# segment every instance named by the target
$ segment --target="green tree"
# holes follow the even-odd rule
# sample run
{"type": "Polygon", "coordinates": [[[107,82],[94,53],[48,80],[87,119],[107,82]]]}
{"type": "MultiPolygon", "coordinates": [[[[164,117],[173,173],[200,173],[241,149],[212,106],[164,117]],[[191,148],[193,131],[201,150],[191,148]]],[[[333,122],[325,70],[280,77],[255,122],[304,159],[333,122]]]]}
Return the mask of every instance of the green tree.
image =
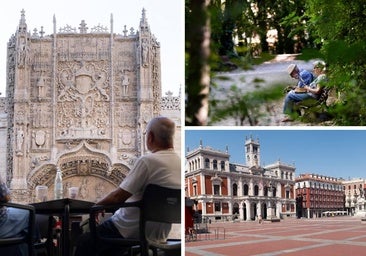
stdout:
{"type": "Polygon", "coordinates": [[[329,66],[329,77],[330,83],[338,93],[339,97],[337,102],[331,106],[330,111],[333,114],[335,123],[339,125],[366,125],[366,40],[366,24],[364,21],[366,18],[366,4],[364,0],[336,0],[332,1],[320,0],[308,0],[307,3],[306,15],[310,18],[308,25],[309,29],[316,38],[317,42],[322,44],[322,51],[329,66]]]}
{"type": "Polygon", "coordinates": [[[186,0],[186,20],[185,28],[186,42],[186,84],[185,88],[186,92],[186,105],[185,109],[186,119],[185,121],[186,125],[206,125],[209,108],[208,104],[210,80],[210,70],[208,62],[210,51],[210,38],[209,17],[207,9],[208,0],[186,0]]]}

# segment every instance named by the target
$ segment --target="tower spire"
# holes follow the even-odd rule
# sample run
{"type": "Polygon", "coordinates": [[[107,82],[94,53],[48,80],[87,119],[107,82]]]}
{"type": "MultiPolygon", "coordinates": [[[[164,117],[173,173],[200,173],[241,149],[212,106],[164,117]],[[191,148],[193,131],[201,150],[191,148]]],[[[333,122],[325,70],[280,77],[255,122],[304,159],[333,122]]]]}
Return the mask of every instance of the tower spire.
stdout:
{"type": "Polygon", "coordinates": [[[22,9],[21,14],[21,18],[19,22],[19,25],[18,32],[22,33],[26,33],[27,31],[27,26],[25,16],[25,11],[26,10],[22,9]]]}
{"type": "Polygon", "coordinates": [[[150,31],[146,15],[146,11],[144,7],[142,10],[142,16],[140,22],[140,32],[143,33],[148,33],[150,31]]]}

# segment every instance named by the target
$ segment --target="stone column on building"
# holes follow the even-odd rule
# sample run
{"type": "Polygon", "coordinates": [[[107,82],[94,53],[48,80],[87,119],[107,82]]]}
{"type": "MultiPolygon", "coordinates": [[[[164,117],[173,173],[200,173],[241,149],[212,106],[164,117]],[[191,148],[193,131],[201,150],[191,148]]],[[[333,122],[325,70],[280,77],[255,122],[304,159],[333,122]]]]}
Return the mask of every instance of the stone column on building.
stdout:
{"type": "Polygon", "coordinates": [[[256,218],[258,218],[260,214],[261,215],[262,215],[261,208],[261,202],[259,202],[261,201],[257,202],[256,206],[257,210],[257,214],[256,218]]]}
{"type": "Polygon", "coordinates": [[[259,196],[264,196],[264,188],[263,181],[259,181],[258,185],[259,191],[259,196]]]}
{"type": "Polygon", "coordinates": [[[238,196],[242,196],[244,194],[243,187],[243,181],[241,177],[240,177],[238,181],[238,190],[237,192],[238,196]]]}
{"type": "Polygon", "coordinates": [[[247,210],[247,221],[250,221],[252,218],[252,206],[249,200],[246,200],[245,203],[247,210]]]}
{"type": "Polygon", "coordinates": [[[254,196],[254,183],[252,178],[251,180],[250,178],[249,182],[248,186],[249,184],[249,188],[248,195],[250,196],[254,196]]]}
{"type": "Polygon", "coordinates": [[[244,213],[243,202],[240,202],[239,205],[239,218],[240,220],[244,220],[244,213]]]}
{"type": "Polygon", "coordinates": [[[227,179],[227,186],[228,196],[233,196],[232,190],[233,190],[232,184],[232,180],[230,176],[228,176],[227,179]]]}
{"type": "Polygon", "coordinates": [[[205,177],[202,172],[198,175],[200,175],[200,180],[201,192],[199,194],[205,195],[206,194],[205,179],[204,181],[205,177]]]}

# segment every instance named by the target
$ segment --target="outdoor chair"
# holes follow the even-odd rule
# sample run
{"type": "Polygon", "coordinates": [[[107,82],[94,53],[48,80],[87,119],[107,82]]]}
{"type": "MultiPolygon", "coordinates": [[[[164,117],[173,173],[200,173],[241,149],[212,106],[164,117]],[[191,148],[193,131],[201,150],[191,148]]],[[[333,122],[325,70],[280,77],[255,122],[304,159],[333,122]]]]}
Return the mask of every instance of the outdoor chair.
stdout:
{"type": "Polygon", "coordinates": [[[164,243],[159,243],[149,240],[146,236],[146,224],[149,222],[159,222],[171,224],[176,223],[181,223],[181,190],[162,187],[157,185],[149,184],[145,190],[141,201],[135,202],[124,203],[112,206],[103,206],[97,205],[92,207],[89,221],[90,229],[92,236],[95,240],[95,245],[98,246],[98,243],[108,243],[114,246],[130,248],[129,253],[139,252],[143,256],[149,255],[149,248],[151,248],[154,255],[158,255],[158,250],[165,252],[175,252],[179,251],[180,256],[181,240],[168,240],[164,243]],[[97,213],[103,210],[107,212],[114,211],[122,207],[136,207],[140,208],[140,223],[139,225],[140,237],[135,239],[125,239],[101,237],[96,230],[96,224],[95,217],[97,213]]]}
{"type": "Polygon", "coordinates": [[[28,232],[24,234],[25,235],[21,237],[1,238],[0,239],[0,255],[3,255],[2,250],[9,250],[16,247],[13,246],[18,246],[24,244],[26,244],[28,249],[28,254],[29,256],[33,256],[34,254],[34,248],[33,244],[34,240],[35,220],[35,210],[33,206],[7,202],[8,203],[0,203],[0,207],[3,206],[16,208],[25,210],[29,211],[29,217],[28,232]]]}
{"type": "Polygon", "coordinates": [[[34,244],[35,254],[38,256],[45,256],[54,255],[55,253],[55,247],[53,243],[53,239],[55,235],[55,231],[54,228],[56,221],[54,217],[52,216],[45,215],[41,214],[36,214],[35,217],[35,224],[36,238],[37,238],[34,244]]]}

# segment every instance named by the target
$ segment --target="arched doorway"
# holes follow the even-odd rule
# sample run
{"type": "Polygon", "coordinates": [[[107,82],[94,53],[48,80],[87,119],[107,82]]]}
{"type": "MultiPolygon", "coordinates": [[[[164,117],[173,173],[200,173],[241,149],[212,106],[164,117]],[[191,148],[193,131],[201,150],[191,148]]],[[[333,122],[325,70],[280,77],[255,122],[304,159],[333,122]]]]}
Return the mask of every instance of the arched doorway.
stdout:
{"type": "Polygon", "coordinates": [[[233,205],[232,216],[233,214],[233,219],[237,219],[239,215],[239,205],[238,203],[234,203],[233,205]]]}
{"type": "Polygon", "coordinates": [[[257,204],[254,202],[252,202],[250,207],[251,213],[250,218],[251,220],[255,220],[255,219],[257,215],[257,204]]]}
{"type": "Polygon", "coordinates": [[[247,219],[247,212],[246,203],[243,203],[243,220],[246,221],[247,219]]]}
{"type": "Polygon", "coordinates": [[[262,205],[262,217],[263,219],[267,219],[267,205],[268,204],[264,203],[262,205]]]}
{"type": "Polygon", "coordinates": [[[129,171],[128,167],[120,163],[112,164],[108,156],[103,154],[91,151],[84,145],[76,151],[67,153],[59,157],[56,164],[47,164],[39,167],[29,174],[29,181],[30,199],[33,203],[35,199],[35,187],[38,185],[44,185],[48,186],[48,198],[53,199],[54,180],[57,167],[61,168],[63,180],[63,189],[64,197],[68,197],[68,187],[79,187],[78,199],[95,202],[102,198],[109,192],[115,189],[126,176],[129,171]]]}

